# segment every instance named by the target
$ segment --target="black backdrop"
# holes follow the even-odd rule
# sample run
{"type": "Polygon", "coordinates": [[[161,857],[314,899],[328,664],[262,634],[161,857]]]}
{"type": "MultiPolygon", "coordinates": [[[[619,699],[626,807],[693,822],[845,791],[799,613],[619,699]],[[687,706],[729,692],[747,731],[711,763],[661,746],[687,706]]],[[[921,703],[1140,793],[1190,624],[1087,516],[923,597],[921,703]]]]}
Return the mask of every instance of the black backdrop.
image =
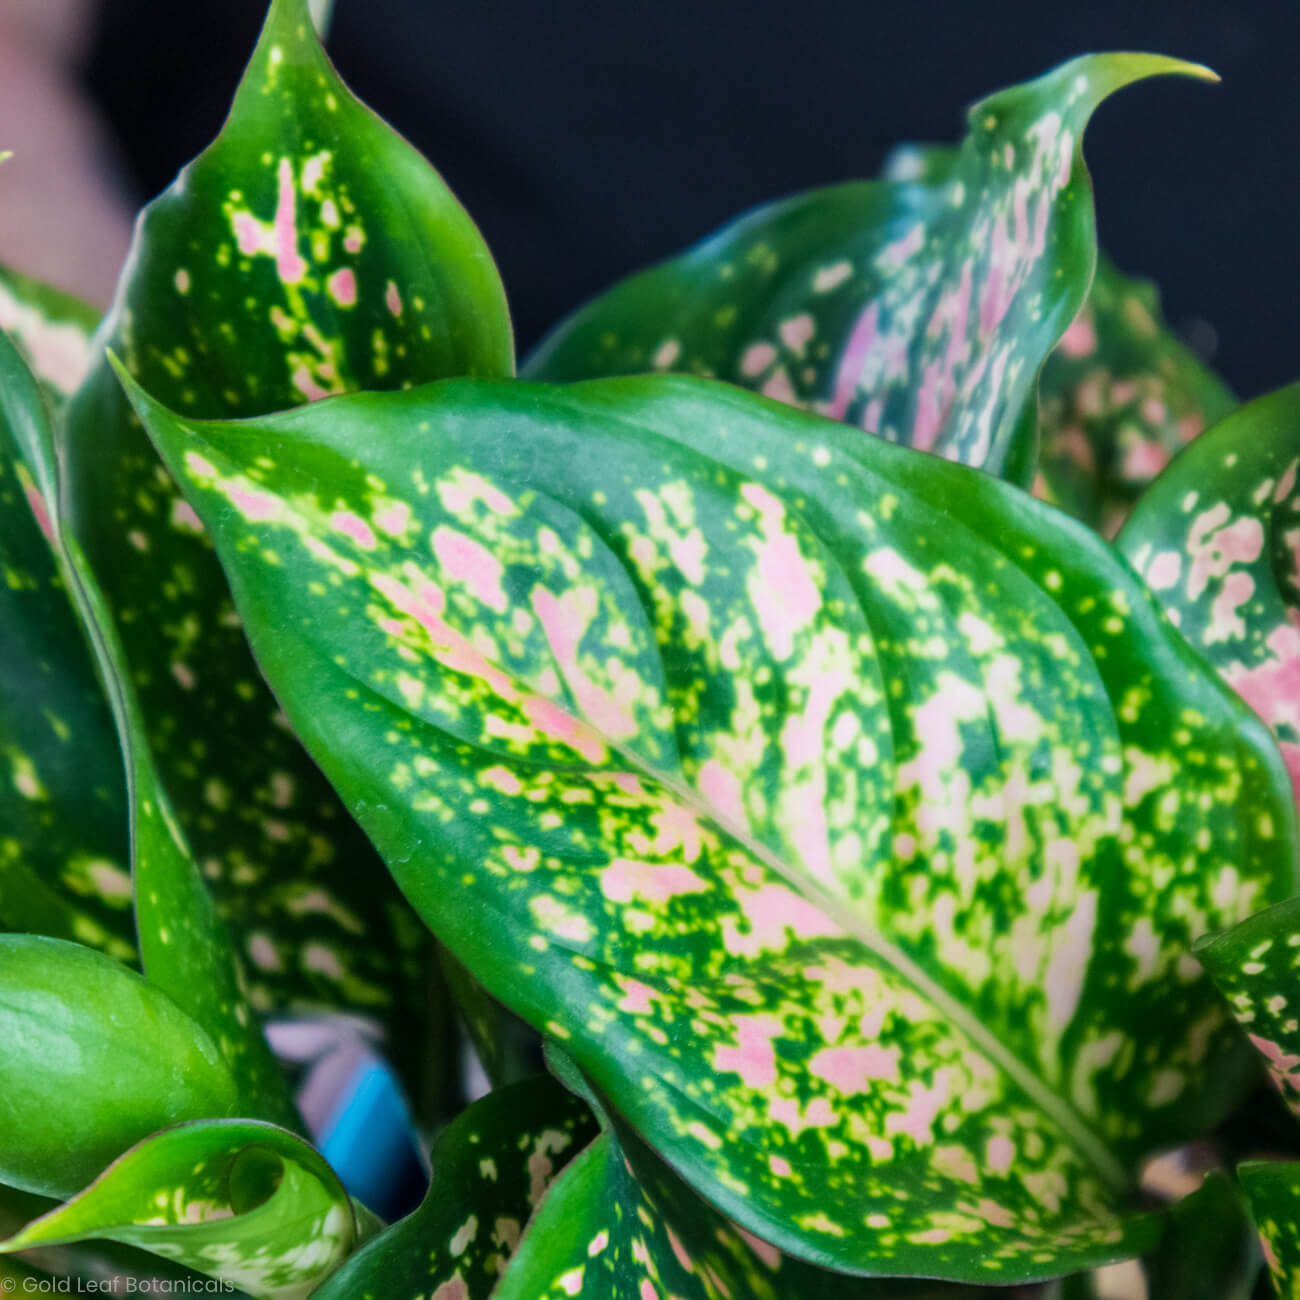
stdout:
{"type": "MultiPolygon", "coordinates": [[[[1122,268],[1157,280],[1170,318],[1199,344],[1218,343],[1213,362],[1244,397],[1300,377],[1296,300],[1300,282],[1300,5],[1242,0],[1094,0],[1024,4],[969,0],[879,4],[865,0],[607,0],[601,4],[531,0],[338,0],[329,49],[350,86],[429,155],[473,214],[494,251],[510,295],[521,354],[560,316],[625,272],[684,247],[749,206],[807,187],[874,174],[895,141],[956,138],[966,104],[995,88],[1036,75],[1073,54],[1095,49],[1149,49],[1207,62],[1225,78],[1220,87],[1164,79],[1125,90],[1098,113],[1085,145],[1096,185],[1102,243],[1122,268]]],[[[143,198],[157,191],[217,131],[262,16],[262,0],[178,4],[173,0],[104,0],[85,79],[119,138],[125,166],[143,198]]]]}

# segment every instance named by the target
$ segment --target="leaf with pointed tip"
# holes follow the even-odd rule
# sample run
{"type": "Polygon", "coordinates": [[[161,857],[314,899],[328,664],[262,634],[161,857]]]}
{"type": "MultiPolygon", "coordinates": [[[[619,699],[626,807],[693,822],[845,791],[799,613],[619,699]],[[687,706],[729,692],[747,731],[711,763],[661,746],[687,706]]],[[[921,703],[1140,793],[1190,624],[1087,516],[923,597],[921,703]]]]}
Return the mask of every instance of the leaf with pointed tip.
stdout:
{"type": "Polygon", "coordinates": [[[341,1264],[358,1242],[357,1222],[352,1204],[329,1164],[300,1137],[272,1125],[237,1119],[192,1122],[154,1134],[124,1153],[80,1194],[31,1223],[0,1245],[0,1252],[17,1252],[48,1244],[104,1238],[145,1250],[269,1300],[301,1300],[341,1264]]]}
{"type": "Polygon", "coordinates": [[[1040,383],[1040,460],[1035,492],[1111,537],[1118,531],[1139,495],[1184,444],[1230,413],[1237,404],[1231,392],[1173,333],[1161,316],[1158,293],[1152,283],[1127,277],[1101,256],[1087,301],[1044,366],[1040,383]]]}
{"type": "Polygon", "coordinates": [[[595,1135],[596,1125],[586,1107],[549,1077],[536,1077],[489,1094],[460,1115],[439,1137],[433,1153],[433,1182],[418,1210],[374,1239],[315,1293],[317,1300],[411,1300],[431,1295],[435,1300],[487,1300],[518,1243],[523,1228],[560,1169],[595,1135]]]}
{"type": "MultiPolygon", "coordinates": [[[[287,1086],[243,990],[238,957],[170,807],[168,795],[158,776],[111,615],[75,538],[67,535],[59,508],[53,435],[39,385],[7,338],[0,334],[0,401],[30,474],[34,504],[41,505],[48,543],[61,569],[60,580],[80,615],[108,695],[126,765],[127,802],[130,812],[132,878],[109,876],[106,864],[98,864],[98,880],[117,883],[124,898],[134,897],[140,960],[146,975],[209,1033],[234,1073],[243,1113],[296,1126],[299,1122],[287,1086]]],[[[73,636],[73,646],[82,647],[82,638],[67,620],[52,631],[73,636]]],[[[93,761],[94,733],[87,734],[88,758],[93,761]]]]}
{"type": "Polygon", "coordinates": [[[0,586],[0,783],[0,929],[39,933],[89,944],[125,961],[135,958],[130,876],[127,871],[126,804],[120,753],[111,717],[51,549],[52,515],[48,502],[49,431],[40,389],[13,344],[0,333],[0,563],[6,580],[0,586]]]}
{"type": "Polygon", "coordinates": [[[1007,1283],[1119,1257],[1146,1241],[1147,1224],[1121,1216],[1139,1159],[1219,1119],[1251,1062],[1216,994],[1185,950],[1201,932],[1294,890],[1297,829],[1285,773],[1266,730],[1168,626],[1133,573],[1091,531],[993,478],[720,385],[662,377],[571,386],[445,382],[404,394],[363,394],[239,425],[184,420],[132,389],[138,411],[213,536],[258,658],[291,719],[430,926],[493,995],[552,1037],[685,1179],[749,1230],[821,1265],[1007,1283]]]}
{"type": "Polygon", "coordinates": [[[1300,797],[1300,562],[1300,388],[1299,383],[1252,401],[1189,445],[1142,496],[1116,541],[1182,632],[1272,728],[1300,797]]]}
{"type": "Polygon", "coordinates": [[[1149,1300],[1249,1300],[1261,1264],[1255,1234],[1238,1186],[1226,1172],[1217,1171],[1207,1176],[1201,1188],[1170,1208],[1161,1244],[1147,1265],[1149,1300]]]}
{"type": "Polygon", "coordinates": [[[1205,68],[1149,54],[1099,54],[1076,59],[1033,82],[998,93],[970,108],[968,136],[957,156],[941,153],[906,179],[851,183],[806,194],[754,211],[678,258],[626,281],[578,312],[546,340],[524,369],[529,378],[562,380],[667,370],[720,378],[1027,484],[1036,456],[1038,375],[1044,361],[1084,302],[1096,256],[1092,194],[1079,143],[1093,110],[1112,92],[1142,78],[1169,73],[1214,78],[1205,68]]]}
{"type": "MultiPolygon", "coordinates": [[[[211,416],[269,411],[349,387],[396,387],[449,374],[507,375],[513,366],[510,328],[499,278],[477,230],[434,169],[344,88],[314,37],[303,0],[276,0],[222,134],[141,217],[132,256],[102,336],[152,389],[187,411],[211,416]]],[[[428,937],[275,708],[253,664],[212,549],[131,416],[110,370],[99,364],[70,404],[64,434],[66,518],[101,583],[130,668],[155,759],[165,774],[177,818],[250,964],[252,995],[260,1010],[291,1005],[344,1007],[386,1021],[396,1049],[416,1048],[428,937]]]]}
{"type": "Polygon", "coordinates": [[[1237,1166],[1237,1175],[1256,1226],[1264,1256],[1278,1297],[1282,1300],[1300,1300],[1300,1163],[1273,1161],[1250,1161],[1237,1166]]]}
{"type": "Polygon", "coordinates": [[[0,935],[0,1098],[0,1181],[41,1195],[66,1196],[75,1193],[132,1143],[167,1125],[188,1119],[230,1115],[236,1106],[237,1090],[213,1041],[170,998],[136,974],[102,954],[57,939],[20,935],[0,935]]]}
{"type": "Polygon", "coordinates": [[[89,371],[92,355],[92,340],[99,321],[99,311],[84,302],[0,264],[0,329],[10,335],[56,405],[70,397],[89,371]]]}
{"type": "Polygon", "coordinates": [[[1294,1113],[1300,1117],[1300,898],[1291,898],[1259,912],[1224,933],[1206,937],[1193,948],[1197,958],[1218,987],[1254,1046],[1262,1055],[1280,1094],[1294,1113]]]}

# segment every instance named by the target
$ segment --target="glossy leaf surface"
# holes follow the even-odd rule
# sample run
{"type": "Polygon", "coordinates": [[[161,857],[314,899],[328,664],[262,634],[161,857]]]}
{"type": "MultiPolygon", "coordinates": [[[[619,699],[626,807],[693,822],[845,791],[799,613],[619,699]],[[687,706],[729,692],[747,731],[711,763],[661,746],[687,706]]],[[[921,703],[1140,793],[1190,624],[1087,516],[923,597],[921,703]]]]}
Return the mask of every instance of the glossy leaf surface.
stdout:
{"type": "MultiPolygon", "coordinates": [[[[345,90],[316,41],[303,0],[276,0],[223,132],[142,215],[132,255],[102,336],[147,384],[182,409],[213,416],[273,410],[350,387],[394,387],[447,374],[508,374],[512,345],[501,286],[479,234],[433,168],[345,90]]],[[[176,493],[104,364],[93,371],[68,409],[64,506],[69,528],[92,562],[121,642],[155,759],[166,778],[176,816],[248,960],[254,1000],[262,1010],[294,1003],[341,1006],[400,1025],[416,1023],[422,994],[424,936],[373,852],[282,721],[249,656],[218,565],[196,518],[176,493]]]]}
{"type": "Polygon", "coordinates": [[[1116,541],[1187,638],[1272,728],[1295,784],[1300,787],[1300,384],[1255,400],[1188,446],[1143,496],[1116,541]]]}
{"type": "Polygon", "coordinates": [[[566,380],[671,370],[723,379],[1027,484],[1037,451],[1037,386],[1040,367],[1083,304],[1097,259],[1092,194],[1079,143],[1090,115],[1111,92],[1157,74],[1214,75],[1194,65],[1152,55],[1108,54],[1079,58],[1030,83],[998,93],[970,108],[966,142],[946,164],[902,180],[850,183],[757,209],[682,256],[620,284],[560,326],[525,367],[531,379],[566,380]]]}
{"type": "Polygon", "coordinates": [[[81,1194],[35,1221],[0,1246],[9,1253],[47,1244],[103,1238],[149,1251],[267,1300],[295,1300],[306,1296],[346,1258],[357,1242],[357,1225],[348,1196],[325,1160],[303,1140],[275,1126],[238,1120],[186,1124],[152,1136],[124,1154],[81,1194]]]}
{"type": "Polygon", "coordinates": [[[1221,1170],[1209,1175],[1200,1189],[1171,1207],[1160,1246],[1148,1263],[1148,1300],[1249,1300],[1261,1263],[1256,1235],[1235,1179],[1221,1170]]]}
{"type": "Polygon", "coordinates": [[[92,338],[99,321],[99,313],[91,306],[27,276],[0,265],[0,329],[11,336],[53,400],[60,402],[70,396],[82,381],[90,367],[92,355],[92,338]]]}
{"type": "Polygon", "coordinates": [[[536,1077],[490,1094],[466,1110],[439,1138],[433,1153],[433,1182],[418,1210],[370,1242],[316,1293],[321,1300],[488,1300],[505,1269],[534,1210],[558,1173],[596,1134],[596,1125],[587,1108],[550,1078],[536,1077]]]}
{"type": "Polygon", "coordinates": [[[1221,1003],[1185,950],[1219,916],[1236,918],[1294,888],[1294,805],[1268,733],[1163,621],[1142,587],[1093,533],[992,478],[719,385],[659,378],[571,387],[448,383],[401,395],[362,395],[238,426],[177,419],[135,391],[139,410],[214,536],[260,661],[298,731],[372,836],[418,911],[494,996],[560,1041],[592,1081],[693,1186],[747,1228],[816,1263],[1007,1282],[1124,1255],[1147,1229],[1116,1216],[1140,1155],[1215,1122],[1245,1065],[1221,1003]]]}
{"type": "Polygon", "coordinates": [[[1236,1018],[1266,1062],[1273,1081],[1290,1109],[1300,1117],[1300,898],[1293,898],[1261,911],[1225,933],[1214,936],[1198,944],[1194,953],[1226,998],[1236,1018]]]}
{"type": "Polygon", "coordinates": [[[1140,494],[1188,441],[1231,413],[1237,404],[1231,392],[1176,336],[1161,315],[1158,294],[1150,282],[1129,278],[1102,256],[1086,302],[1045,365],[1040,382],[1041,449],[1035,492],[1111,537],[1118,531],[1140,494]]]}
{"type": "Polygon", "coordinates": [[[164,994],[115,961],[89,949],[55,939],[18,935],[0,935],[0,1148],[0,1181],[43,1195],[63,1197],[79,1191],[130,1145],[160,1128],[187,1119],[227,1116],[235,1109],[237,1093],[229,1072],[211,1039],[164,994]]]}
{"type": "Polygon", "coordinates": [[[1298,1300],[1300,1296],[1300,1164],[1289,1162],[1249,1162],[1238,1166],[1237,1174],[1259,1233],[1260,1242],[1276,1294],[1282,1300],[1298,1300]]]}
{"type": "MultiPolygon", "coordinates": [[[[67,535],[59,509],[52,435],[41,390],[6,338],[0,337],[0,377],[4,384],[3,403],[30,470],[35,501],[39,498],[50,542],[61,566],[61,578],[79,613],[108,694],[125,760],[130,824],[132,878],[110,874],[105,863],[87,868],[100,890],[116,885],[119,905],[133,897],[141,964],[151,983],[163,991],[209,1033],[234,1074],[243,1114],[293,1125],[299,1123],[284,1080],[246,999],[237,955],[171,808],[169,796],[156,770],[120,643],[97,581],[75,539],[67,535]]],[[[68,775],[71,803],[95,794],[91,784],[77,792],[75,767],[68,775]]],[[[88,732],[85,776],[95,777],[94,731],[88,732]]],[[[50,631],[74,636],[70,650],[84,644],[67,620],[50,631]]],[[[121,787],[120,765],[115,780],[101,778],[110,791],[121,787]]],[[[120,835],[122,826],[112,824],[111,832],[120,835]]]]}
{"type": "Polygon", "coordinates": [[[127,813],[120,752],[111,717],[52,551],[53,523],[48,494],[49,430],[38,385],[10,341],[0,334],[0,561],[5,579],[0,585],[0,888],[0,929],[44,934],[88,944],[129,961],[135,954],[127,839],[127,813]]]}

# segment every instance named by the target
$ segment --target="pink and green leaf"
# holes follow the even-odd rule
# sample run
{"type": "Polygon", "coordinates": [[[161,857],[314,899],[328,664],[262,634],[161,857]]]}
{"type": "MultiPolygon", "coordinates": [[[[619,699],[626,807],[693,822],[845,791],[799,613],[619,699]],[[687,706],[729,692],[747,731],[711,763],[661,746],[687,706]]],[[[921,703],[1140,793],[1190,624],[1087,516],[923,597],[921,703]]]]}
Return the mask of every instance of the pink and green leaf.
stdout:
{"type": "MultiPolygon", "coordinates": [[[[210,416],[266,412],[344,389],[398,387],[448,374],[508,375],[513,365],[510,326],[499,278],[476,228],[430,164],[348,92],[319,48],[303,0],[276,0],[219,138],[142,214],[133,251],[102,335],[145,383],[181,409],[210,416]]],[[[62,437],[67,474],[63,505],[69,530],[92,565],[124,655],[154,758],[163,770],[178,822],[249,964],[251,995],[260,1011],[291,1005],[342,1007],[387,1023],[395,1050],[415,1049],[416,1035],[398,1029],[418,1023],[429,957],[427,938],[369,847],[276,710],[251,659],[219,567],[200,524],[167,477],[101,359],[70,404],[62,437]]]]}
{"type": "Polygon", "coordinates": [[[0,264],[0,329],[11,337],[55,405],[61,404],[76,390],[89,371],[93,354],[92,340],[100,318],[99,312],[87,303],[0,264]]]}
{"type": "Polygon", "coordinates": [[[1300,1164],[1289,1162],[1251,1161],[1238,1166],[1237,1174],[1258,1231],[1260,1243],[1276,1295],[1282,1300],[1300,1300],[1300,1164]]]}
{"type": "Polygon", "coordinates": [[[218,1280],[258,1300],[301,1300],[337,1269],[358,1244],[358,1215],[334,1172],[323,1158],[300,1137],[272,1125],[237,1119],[192,1122],[154,1134],[120,1156],[91,1185],[0,1244],[0,1252],[17,1252],[54,1244],[106,1239],[144,1250],[218,1280]]]}
{"type": "Polygon", "coordinates": [[[1102,256],[1086,302],[1045,364],[1040,381],[1040,457],[1035,492],[1111,537],[1118,531],[1140,494],[1188,441],[1230,414],[1237,404],[1231,392],[1175,335],[1161,316],[1158,294],[1149,282],[1128,278],[1102,256]]]}
{"type": "Polygon", "coordinates": [[[596,1134],[596,1125],[586,1107],[549,1077],[536,1077],[489,1094],[465,1111],[440,1136],[433,1152],[433,1182],[418,1210],[371,1241],[315,1294],[321,1300],[488,1300],[506,1269],[535,1210],[560,1171],[596,1134]]]}
{"type": "Polygon", "coordinates": [[[26,935],[0,935],[0,1092],[0,1182],[42,1195],[63,1197],[75,1194],[132,1144],[163,1127],[185,1120],[231,1115],[239,1104],[236,1086],[216,1044],[170,997],[111,958],[69,942],[26,935]]]}
{"type": "Polygon", "coordinates": [[[260,663],[299,733],[377,845],[418,912],[491,993],[553,1038],[681,1176],[748,1230],[820,1265],[1009,1283],[1121,1257],[1146,1241],[1147,1222],[1124,1214],[1139,1159],[1216,1122],[1250,1066],[1221,1002],[1186,951],[1195,938],[1295,889],[1295,816],[1285,773],[1265,729],[1169,627],[1130,570],[1089,530],[993,478],[719,385],[654,377],[571,387],[446,382],[407,394],[361,395],[254,422],[215,425],[170,414],[133,387],[137,409],[215,540],[260,663]]]}
{"type": "Polygon", "coordinates": [[[1142,496],[1116,541],[1189,642],[1210,661],[1270,727],[1300,793],[1300,385],[1294,385],[1249,403],[1187,447],[1142,496]]]}
{"type": "Polygon", "coordinates": [[[0,589],[0,929],[44,934],[91,945],[127,961],[135,956],[126,824],[126,801],[119,750],[111,717],[51,548],[52,512],[44,468],[50,461],[44,399],[35,379],[10,341],[0,333],[0,561],[5,579],[0,589]]]}
{"type": "Polygon", "coordinates": [[[1080,138],[1095,108],[1114,91],[1145,77],[1170,73],[1213,78],[1206,68],[1149,54],[1098,54],[1070,61],[1038,80],[998,93],[969,109],[967,136],[959,151],[939,151],[903,179],[852,183],[810,193],[754,211],[685,254],[616,286],[559,327],[528,363],[528,377],[562,381],[663,370],[719,378],[848,422],[889,439],[1030,483],[1037,451],[1038,377],[1044,362],[1084,303],[1096,259],[1095,220],[1080,138]]]}

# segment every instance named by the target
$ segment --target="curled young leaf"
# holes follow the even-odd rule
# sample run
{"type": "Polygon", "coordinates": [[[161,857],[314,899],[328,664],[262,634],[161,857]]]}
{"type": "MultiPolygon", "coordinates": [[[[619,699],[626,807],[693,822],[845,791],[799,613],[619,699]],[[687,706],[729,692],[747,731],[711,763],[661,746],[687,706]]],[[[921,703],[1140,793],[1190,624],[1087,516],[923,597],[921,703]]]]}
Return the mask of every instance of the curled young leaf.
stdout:
{"type": "Polygon", "coordinates": [[[959,152],[940,151],[904,179],[844,184],[757,209],[681,256],[622,283],[578,312],[547,339],[524,370],[531,379],[566,380],[667,370],[720,378],[851,423],[889,439],[971,464],[1027,485],[1032,477],[1037,448],[1038,375],[1044,361],[1084,303],[1097,255],[1090,182],[1081,152],[1081,136],[1094,109],[1113,92],[1142,78],[1169,73],[1214,78],[1206,68],[1150,54],[1085,55],[1035,81],[997,93],[969,109],[967,136],[959,152]]]}
{"type": "Polygon", "coordinates": [[[21,935],[0,935],[0,1152],[0,1182],[43,1195],[66,1197],[80,1190],[128,1147],[156,1130],[187,1119],[228,1116],[236,1108],[237,1092],[228,1070],[212,1040],[162,992],[112,959],[80,946],[55,939],[21,935]]]}
{"type": "Polygon", "coordinates": [[[1300,383],[1253,401],[1189,445],[1141,498],[1116,541],[1183,634],[1218,670],[1272,729],[1300,796],[1300,383]]]}
{"type": "Polygon", "coordinates": [[[341,1264],[358,1242],[357,1220],[346,1192],[325,1160],[301,1138],[269,1124],[230,1119],[186,1124],[154,1134],[122,1155],[80,1194],[31,1223],[0,1245],[0,1252],[18,1252],[49,1244],[105,1239],[137,1247],[220,1280],[259,1300],[302,1300],[341,1264]]]}
{"type": "Polygon", "coordinates": [[[315,1294],[321,1300],[488,1300],[518,1246],[520,1236],[556,1176],[596,1134],[596,1124],[585,1106],[549,1077],[535,1077],[489,1094],[466,1110],[440,1135],[433,1153],[433,1181],[418,1210],[371,1241],[315,1294]]]}
{"type": "Polygon", "coordinates": [[[132,960],[135,952],[121,756],[111,718],[53,553],[49,430],[41,391],[13,344],[0,333],[0,562],[7,579],[0,587],[0,779],[0,929],[45,934],[94,946],[120,959],[132,960]]]}
{"type": "MultiPolygon", "coordinates": [[[[396,387],[445,375],[511,373],[512,344],[502,288],[486,247],[463,209],[428,162],[348,92],[318,44],[303,0],[276,0],[222,133],[141,216],[132,254],[101,336],[148,386],[182,409],[211,416],[272,411],[343,389],[396,387]]],[[[284,723],[252,662],[221,573],[197,518],[176,492],[130,412],[110,371],[101,362],[85,381],[66,413],[63,507],[68,529],[92,564],[120,640],[154,758],[164,772],[176,818],[248,962],[252,996],[259,1010],[296,1005],[342,1007],[387,1023],[394,1049],[414,1051],[425,988],[427,939],[370,848],[284,723]]]]}
{"type": "Polygon", "coordinates": [[[1147,1263],[1147,1300],[1249,1300],[1261,1265],[1256,1236],[1239,1187],[1231,1175],[1221,1170],[1208,1175],[1199,1189],[1170,1207],[1160,1245],[1147,1263]]]}
{"type": "Polygon", "coordinates": [[[172,415],[133,387],[137,409],[216,543],[259,660],[299,733],[374,840],[420,914],[493,995],[552,1036],[677,1172],[744,1228],[813,1263],[861,1271],[1009,1283],[1118,1258],[1145,1243],[1150,1226],[1123,1214],[1138,1160],[1221,1117],[1250,1058],[1187,949],[1203,931],[1294,889],[1296,829],[1287,780],[1266,730],[1169,627],[1132,573],[1095,534],[995,479],[722,385],[653,377],[570,387],[450,382],[403,394],[359,395],[261,420],[219,425],[172,415]]]}

